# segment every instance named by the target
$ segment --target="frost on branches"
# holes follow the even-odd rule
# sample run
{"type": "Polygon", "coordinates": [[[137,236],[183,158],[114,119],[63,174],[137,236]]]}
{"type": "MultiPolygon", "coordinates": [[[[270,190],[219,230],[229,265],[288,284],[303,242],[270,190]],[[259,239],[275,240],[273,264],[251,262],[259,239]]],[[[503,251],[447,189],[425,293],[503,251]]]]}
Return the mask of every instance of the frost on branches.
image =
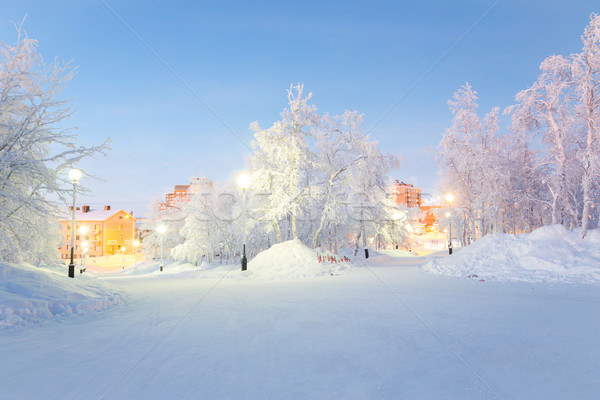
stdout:
{"type": "MultiPolygon", "coordinates": [[[[311,94],[306,95],[301,84],[288,90],[288,107],[281,112],[281,119],[265,130],[257,122],[250,125],[256,136],[252,146],[254,151],[249,160],[250,186],[246,191],[247,205],[247,251],[250,257],[274,244],[297,238],[308,246],[338,250],[342,247],[355,246],[368,236],[377,236],[381,242],[400,244],[406,239],[406,222],[407,210],[399,208],[389,199],[387,173],[399,164],[398,158],[380,152],[376,142],[361,132],[362,115],[348,111],[338,116],[317,113],[316,107],[310,104],[311,94]]],[[[213,261],[216,254],[230,259],[240,254],[244,235],[242,229],[243,198],[241,190],[233,178],[225,184],[214,183],[200,188],[181,212],[183,223],[179,231],[183,241],[172,248],[171,255],[178,260],[192,262],[213,261]]],[[[166,213],[156,218],[169,219],[166,213]]],[[[207,178],[192,178],[201,181],[207,178]]]]}
{"type": "Polygon", "coordinates": [[[72,102],[60,98],[60,94],[75,73],[75,67],[57,62],[45,64],[37,51],[37,41],[27,37],[18,25],[16,44],[0,43],[0,259],[9,262],[27,261],[31,263],[50,262],[58,257],[59,236],[57,218],[58,206],[46,197],[53,193],[63,200],[70,198],[72,185],[66,180],[66,170],[83,158],[104,151],[107,145],[89,148],[78,146],[73,129],[65,129],[59,126],[72,112],[72,102]]]}
{"type": "Polygon", "coordinates": [[[391,167],[398,166],[398,158],[379,152],[377,143],[361,132],[362,115],[348,111],[339,116],[319,115],[315,106],[308,104],[312,94],[304,95],[303,85],[299,84],[288,91],[288,108],[281,113],[282,118],[267,129],[263,129],[255,122],[250,127],[255,132],[254,153],[250,159],[253,179],[254,210],[262,210],[261,226],[267,231],[275,232],[275,242],[290,239],[299,239],[313,247],[326,246],[335,249],[348,244],[348,237],[359,238],[364,235],[365,224],[373,228],[390,220],[391,211],[386,204],[388,183],[385,178],[391,167]],[[287,230],[289,235],[282,234],[287,230]]]}
{"type": "Polygon", "coordinates": [[[529,231],[546,224],[561,224],[569,229],[580,228],[582,237],[598,224],[600,159],[600,17],[593,13],[582,37],[583,47],[581,52],[567,56],[550,56],[541,63],[539,80],[515,96],[516,103],[504,111],[512,117],[510,133],[497,136],[497,110],[493,110],[482,122],[477,115],[476,94],[468,84],[455,93],[454,100],[449,103],[454,114],[453,125],[443,134],[438,155],[442,173],[442,187],[455,194],[454,224],[459,225],[463,244],[492,231],[513,232],[529,231]]]}

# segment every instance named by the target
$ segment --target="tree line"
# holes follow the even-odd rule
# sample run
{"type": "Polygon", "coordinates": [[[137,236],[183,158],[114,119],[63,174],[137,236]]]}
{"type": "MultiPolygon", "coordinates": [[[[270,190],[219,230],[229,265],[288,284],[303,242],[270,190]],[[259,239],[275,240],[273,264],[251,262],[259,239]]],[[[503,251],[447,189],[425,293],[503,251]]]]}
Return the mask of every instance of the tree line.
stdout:
{"type": "Polygon", "coordinates": [[[390,199],[388,173],[390,169],[399,166],[399,158],[379,151],[375,140],[362,133],[361,126],[363,116],[354,111],[347,111],[340,115],[319,114],[316,107],[310,103],[311,93],[306,94],[302,84],[291,86],[287,93],[288,106],[281,112],[281,119],[268,128],[263,128],[256,121],[249,126],[255,136],[251,144],[252,152],[247,161],[247,172],[250,183],[246,192],[246,208],[244,212],[243,194],[234,177],[224,184],[206,184],[206,178],[195,178],[197,182],[205,182],[194,189],[194,178],[191,191],[195,192],[189,204],[181,209],[157,211],[158,203],[152,206],[146,245],[151,252],[156,253],[160,240],[153,228],[159,223],[169,223],[171,233],[164,237],[175,258],[188,261],[211,260],[214,254],[239,254],[243,234],[243,216],[246,215],[248,249],[252,253],[286,240],[299,240],[309,247],[321,247],[335,251],[352,246],[357,251],[359,247],[367,245],[367,237],[375,237],[387,243],[403,244],[406,239],[407,209],[398,206],[390,199]]]}
{"type": "Polygon", "coordinates": [[[592,14],[582,36],[583,47],[580,52],[567,56],[553,55],[541,62],[539,78],[529,87],[517,93],[514,104],[506,108],[503,113],[510,117],[509,133],[499,134],[500,108],[494,108],[482,118],[477,112],[477,94],[468,83],[461,87],[448,103],[454,116],[450,127],[443,133],[437,154],[441,173],[441,187],[444,192],[451,192],[456,196],[453,205],[452,223],[459,228],[459,237],[465,245],[488,233],[499,232],[526,232],[547,224],[561,224],[570,229],[580,228],[582,238],[598,223],[600,157],[600,16],[592,14]]]}

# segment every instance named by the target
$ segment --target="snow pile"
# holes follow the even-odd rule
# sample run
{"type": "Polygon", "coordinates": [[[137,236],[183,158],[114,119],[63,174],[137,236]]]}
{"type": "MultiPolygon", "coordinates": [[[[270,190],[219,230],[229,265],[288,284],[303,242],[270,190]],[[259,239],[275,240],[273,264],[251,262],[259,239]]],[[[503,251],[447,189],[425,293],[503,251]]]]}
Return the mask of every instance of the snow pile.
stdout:
{"type": "Polygon", "coordinates": [[[67,277],[67,270],[64,266],[46,267],[37,267],[26,264],[8,264],[0,263],[0,329],[37,323],[70,315],[82,315],[105,309],[114,304],[122,303],[124,299],[123,295],[114,290],[89,273],[80,274],[76,269],[76,279],[67,277]]]}
{"type": "Polygon", "coordinates": [[[267,280],[297,279],[336,275],[348,272],[353,266],[347,262],[332,262],[327,260],[319,262],[317,252],[304,245],[301,241],[296,239],[277,244],[266,250],[260,253],[252,260],[248,264],[248,272],[251,278],[255,278],[267,280]]]}
{"type": "Polygon", "coordinates": [[[512,235],[508,234],[498,234],[488,235],[448,257],[434,258],[421,268],[435,274],[484,279],[507,280],[537,282],[600,283],[600,230],[589,231],[585,239],[581,239],[579,230],[569,232],[562,225],[553,225],[540,228],[529,234],[512,235]]]}

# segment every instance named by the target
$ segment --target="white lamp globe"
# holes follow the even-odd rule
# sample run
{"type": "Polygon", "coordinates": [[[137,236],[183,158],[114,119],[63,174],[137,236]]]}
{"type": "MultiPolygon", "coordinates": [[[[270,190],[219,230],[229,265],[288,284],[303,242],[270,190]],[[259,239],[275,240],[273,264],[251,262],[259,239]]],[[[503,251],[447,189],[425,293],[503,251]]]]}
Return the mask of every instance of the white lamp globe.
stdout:
{"type": "Polygon", "coordinates": [[[77,183],[80,178],[81,178],[82,174],[81,170],[77,169],[78,168],[74,168],[69,171],[69,179],[75,183],[77,183]]]}
{"type": "Polygon", "coordinates": [[[241,174],[238,178],[238,183],[242,189],[247,189],[249,185],[250,181],[250,177],[249,175],[244,173],[245,174],[241,174]]]}

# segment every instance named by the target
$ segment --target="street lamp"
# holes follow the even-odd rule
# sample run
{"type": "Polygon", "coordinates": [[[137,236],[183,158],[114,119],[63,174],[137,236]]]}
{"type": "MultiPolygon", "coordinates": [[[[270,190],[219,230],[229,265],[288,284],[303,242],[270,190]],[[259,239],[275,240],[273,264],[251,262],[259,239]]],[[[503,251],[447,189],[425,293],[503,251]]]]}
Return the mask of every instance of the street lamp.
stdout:
{"type": "Polygon", "coordinates": [[[134,265],[138,264],[137,263],[137,250],[140,244],[140,241],[138,240],[134,240],[133,244],[134,248],[134,265]]]}
{"type": "Polygon", "coordinates": [[[81,247],[82,245],[81,256],[82,260],[81,261],[81,266],[80,273],[82,273],[86,270],[85,265],[85,261],[84,259],[85,255],[84,253],[88,246],[87,239],[86,235],[88,231],[88,227],[86,225],[82,225],[79,229],[79,231],[82,236],[82,240],[81,247]],[[85,242],[85,246],[84,248],[84,244],[85,242]]]}
{"type": "Polygon", "coordinates": [[[161,257],[160,270],[162,273],[164,264],[163,253],[163,241],[164,233],[165,233],[167,229],[165,225],[162,224],[157,227],[157,231],[160,235],[160,249],[161,257]]]}
{"type": "Polygon", "coordinates": [[[72,212],[71,241],[71,245],[70,262],[68,270],[68,276],[74,279],[74,272],[75,268],[74,259],[74,250],[75,244],[76,224],[75,218],[76,204],[76,187],[78,182],[82,175],[82,173],[79,169],[75,169],[75,168],[70,170],[68,175],[70,180],[73,182],[73,201],[72,212]]]}
{"type": "Polygon", "coordinates": [[[448,203],[448,210],[449,210],[446,214],[446,215],[449,219],[449,232],[448,245],[449,255],[452,255],[452,220],[450,219],[451,215],[450,211],[454,197],[451,193],[448,193],[445,197],[445,198],[448,203]]]}
{"type": "Polygon", "coordinates": [[[239,176],[238,181],[239,184],[242,189],[243,195],[243,250],[241,262],[241,270],[246,272],[247,268],[246,245],[246,234],[247,236],[246,227],[246,189],[248,188],[250,181],[250,176],[247,174],[243,174],[239,176]]]}
{"type": "Polygon", "coordinates": [[[124,246],[123,245],[120,249],[122,253],[122,269],[124,269],[125,263],[125,255],[126,247],[124,246]]]}

